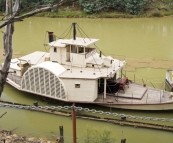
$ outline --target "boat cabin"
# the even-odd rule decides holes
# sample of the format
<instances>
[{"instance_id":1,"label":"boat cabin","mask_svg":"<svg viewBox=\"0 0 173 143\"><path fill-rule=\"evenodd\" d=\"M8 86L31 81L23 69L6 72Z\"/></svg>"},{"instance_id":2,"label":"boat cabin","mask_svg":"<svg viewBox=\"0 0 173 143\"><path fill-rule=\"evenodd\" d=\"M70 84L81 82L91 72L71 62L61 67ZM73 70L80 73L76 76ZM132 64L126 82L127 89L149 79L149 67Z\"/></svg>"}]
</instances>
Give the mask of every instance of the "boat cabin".
<instances>
[{"instance_id":1,"label":"boat cabin","mask_svg":"<svg viewBox=\"0 0 173 143\"><path fill-rule=\"evenodd\" d=\"M99 39L80 38L79 38L76 38L76 40L70 39L68 40L64 39L60 39L52 42L47 45L50 46L50 60L56 62L60 63L58 64L63 64L68 65L69 63L73 66L81 67L92 66L92 54L93 56L96 52L96 48L93 48L95 47L90 45L95 44ZM101 57L100 56L100 61L102 61ZM96 64L99 64L100 66L100 62ZM102 66L102 63L101 64Z\"/></svg>"}]
</instances>

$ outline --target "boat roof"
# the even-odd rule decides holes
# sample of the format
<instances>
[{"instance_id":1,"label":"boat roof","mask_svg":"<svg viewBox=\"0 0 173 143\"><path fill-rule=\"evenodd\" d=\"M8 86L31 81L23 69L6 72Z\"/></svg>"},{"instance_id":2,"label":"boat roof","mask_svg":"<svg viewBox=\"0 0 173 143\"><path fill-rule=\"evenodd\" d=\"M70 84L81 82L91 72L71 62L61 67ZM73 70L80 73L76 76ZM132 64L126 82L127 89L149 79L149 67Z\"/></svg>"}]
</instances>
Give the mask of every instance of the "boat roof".
<instances>
[{"instance_id":1,"label":"boat roof","mask_svg":"<svg viewBox=\"0 0 173 143\"><path fill-rule=\"evenodd\" d=\"M61 65L68 70L66 70L66 71L62 73L59 77L65 79L69 79L67 78L71 79L75 78L82 79L97 79L102 77L105 78L105 77L110 78L108 77L112 76L120 70L125 63L125 61L119 61L114 59L113 64L113 65L117 65L116 66L106 67L99 68L97 67L93 68L95 67L90 68L92 67L82 67L84 68L78 67L73 67L72 65L72 67L68 65Z\"/></svg>"},{"instance_id":2,"label":"boat roof","mask_svg":"<svg viewBox=\"0 0 173 143\"><path fill-rule=\"evenodd\" d=\"M77 36L76 40L70 39L59 39L55 41L48 43L48 46L58 47L62 47L62 48L66 46L67 45L74 45L86 47L100 40L98 39L84 38L78 38Z\"/></svg>"},{"instance_id":3,"label":"boat roof","mask_svg":"<svg viewBox=\"0 0 173 143\"><path fill-rule=\"evenodd\" d=\"M15 59L11 59L10 68L13 69L17 70L21 70L20 66L18 66L18 63L20 63L18 59L16 57Z\"/></svg>"},{"instance_id":4,"label":"boat roof","mask_svg":"<svg viewBox=\"0 0 173 143\"><path fill-rule=\"evenodd\" d=\"M19 58L18 59L22 61L26 61L33 65L37 64L44 61L44 58L48 56L49 54L50 53L37 51L32 53Z\"/></svg>"},{"instance_id":5,"label":"boat roof","mask_svg":"<svg viewBox=\"0 0 173 143\"><path fill-rule=\"evenodd\" d=\"M57 76L58 76L67 70L63 67L63 66L56 62L48 61L44 61L46 62L43 62L34 66L32 66L32 68L36 68L37 67L43 68L48 70Z\"/></svg>"},{"instance_id":6,"label":"boat roof","mask_svg":"<svg viewBox=\"0 0 173 143\"><path fill-rule=\"evenodd\" d=\"M64 41L64 39L58 39L58 40L48 43L48 46L54 47L58 47L63 48L67 45L63 44L62 45L62 41Z\"/></svg>"}]
</instances>

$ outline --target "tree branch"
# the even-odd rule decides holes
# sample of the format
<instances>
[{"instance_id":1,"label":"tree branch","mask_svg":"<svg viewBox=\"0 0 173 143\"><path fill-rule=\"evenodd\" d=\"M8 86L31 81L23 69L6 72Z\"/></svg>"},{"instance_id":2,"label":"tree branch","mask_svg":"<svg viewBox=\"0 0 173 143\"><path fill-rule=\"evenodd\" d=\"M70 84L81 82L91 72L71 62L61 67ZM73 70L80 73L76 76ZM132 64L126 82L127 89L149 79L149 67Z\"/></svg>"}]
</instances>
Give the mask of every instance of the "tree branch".
<instances>
[{"instance_id":1,"label":"tree branch","mask_svg":"<svg viewBox=\"0 0 173 143\"><path fill-rule=\"evenodd\" d=\"M9 19L5 21L1 24L0 23L0 28L4 27L5 26L10 23L14 22L21 21L25 18L31 17L32 16L38 13L39 13L50 10L51 9L58 8L56 7L60 6L66 2L65 0L62 0L56 4L50 5L43 8L40 8L32 11L20 16L16 17L12 17ZM73 2L77 0L75 0L70 1ZM17 13L16 11L15 15Z\"/></svg>"}]
</instances>

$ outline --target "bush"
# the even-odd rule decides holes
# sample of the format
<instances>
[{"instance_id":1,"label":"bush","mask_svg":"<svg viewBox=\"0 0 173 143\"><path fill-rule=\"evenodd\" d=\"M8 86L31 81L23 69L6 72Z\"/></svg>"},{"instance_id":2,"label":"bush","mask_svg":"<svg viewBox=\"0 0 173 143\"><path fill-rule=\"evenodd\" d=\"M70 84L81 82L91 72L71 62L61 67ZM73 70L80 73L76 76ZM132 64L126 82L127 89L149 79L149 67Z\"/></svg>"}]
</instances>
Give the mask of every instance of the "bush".
<instances>
[{"instance_id":1,"label":"bush","mask_svg":"<svg viewBox=\"0 0 173 143\"><path fill-rule=\"evenodd\" d=\"M151 17L163 17L163 16L158 10L157 12L153 12L151 15Z\"/></svg>"},{"instance_id":2,"label":"bush","mask_svg":"<svg viewBox=\"0 0 173 143\"><path fill-rule=\"evenodd\" d=\"M147 1L148 0L126 0L125 7L127 13L132 14L137 14L135 15L140 14L141 11L143 11L145 5Z\"/></svg>"},{"instance_id":3,"label":"bush","mask_svg":"<svg viewBox=\"0 0 173 143\"><path fill-rule=\"evenodd\" d=\"M90 1L86 0L79 0L79 4L84 11L85 12L89 14L97 13L98 12L102 11L106 11L113 8L114 9L118 11L125 12L127 12L129 14L139 14L143 9L147 1L148 0L88 0Z\"/></svg>"},{"instance_id":4,"label":"bush","mask_svg":"<svg viewBox=\"0 0 173 143\"><path fill-rule=\"evenodd\" d=\"M4 13L6 6L6 0L0 0L0 11L2 12L3 11Z\"/></svg>"},{"instance_id":5,"label":"bush","mask_svg":"<svg viewBox=\"0 0 173 143\"><path fill-rule=\"evenodd\" d=\"M111 131L108 131L110 130L104 128L102 129L94 127L89 127L91 126L87 127L86 134L86 136L85 143L103 143L112 142L116 140L112 138L111 137Z\"/></svg>"}]
</instances>

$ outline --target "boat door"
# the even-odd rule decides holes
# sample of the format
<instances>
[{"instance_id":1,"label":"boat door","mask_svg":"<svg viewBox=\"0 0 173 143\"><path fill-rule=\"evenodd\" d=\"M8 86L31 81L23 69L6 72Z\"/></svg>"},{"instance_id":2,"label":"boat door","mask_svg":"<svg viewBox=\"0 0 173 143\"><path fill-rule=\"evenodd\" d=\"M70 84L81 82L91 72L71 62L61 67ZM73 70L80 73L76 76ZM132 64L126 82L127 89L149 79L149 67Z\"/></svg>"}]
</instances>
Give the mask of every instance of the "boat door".
<instances>
[{"instance_id":1,"label":"boat door","mask_svg":"<svg viewBox=\"0 0 173 143\"><path fill-rule=\"evenodd\" d=\"M61 64L65 64L66 60L66 48L61 48L60 51L61 60Z\"/></svg>"},{"instance_id":2,"label":"boat door","mask_svg":"<svg viewBox=\"0 0 173 143\"><path fill-rule=\"evenodd\" d=\"M69 62L70 62L70 45L67 45L66 48L66 61Z\"/></svg>"}]
</instances>

